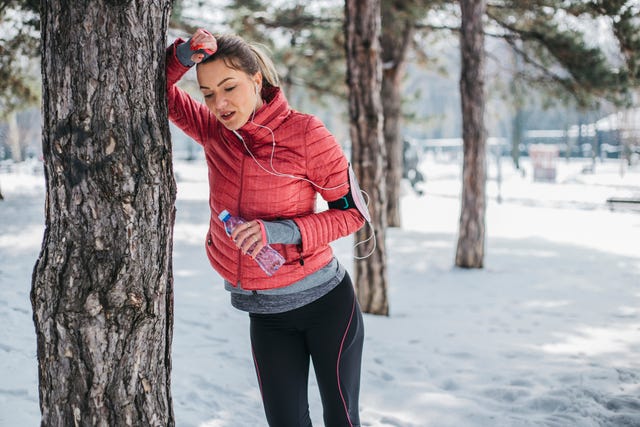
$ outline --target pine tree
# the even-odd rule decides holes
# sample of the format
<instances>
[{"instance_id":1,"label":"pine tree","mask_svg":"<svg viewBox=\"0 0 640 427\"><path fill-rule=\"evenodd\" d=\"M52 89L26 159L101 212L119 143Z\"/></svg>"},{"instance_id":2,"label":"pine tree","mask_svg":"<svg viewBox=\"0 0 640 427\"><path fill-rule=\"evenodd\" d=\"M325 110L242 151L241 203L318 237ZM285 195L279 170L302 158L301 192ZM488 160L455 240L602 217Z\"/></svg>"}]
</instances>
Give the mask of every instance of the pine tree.
<instances>
[{"instance_id":1,"label":"pine tree","mask_svg":"<svg viewBox=\"0 0 640 427\"><path fill-rule=\"evenodd\" d=\"M174 426L170 387L171 351L173 316L172 238L175 213L175 183L173 178L164 71L166 29L172 1L97 1L72 4L61 0L43 2L42 18L43 130L43 151L46 182L45 233L40 254L34 269L31 296L37 339L41 425L49 427L86 426Z\"/></svg>"},{"instance_id":2,"label":"pine tree","mask_svg":"<svg viewBox=\"0 0 640 427\"><path fill-rule=\"evenodd\" d=\"M632 38L626 31L615 30L619 23L623 21L630 25L628 20L620 20L616 14L620 12L619 7L601 7L596 5L617 4L626 2L599 2L531 0L509 0L509 1L487 5L487 15L494 25L498 25L503 32L501 36L511 47L519 58L524 67L519 70L518 78L524 80L530 86L550 92L557 98L571 98L582 109L590 107L599 100L606 100L620 105L629 103L629 91L635 84L633 80L634 71L629 67L616 63L605 55L602 47L594 44L589 35L571 23L579 20L608 18L613 21L614 34L633 43ZM629 56L628 64L633 66L636 53ZM620 44L620 54L625 53L624 43ZM636 33L640 28L640 24L636 23Z\"/></svg>"},{"instance_id":3,"label":"pine tree","mask_svg":"<svg viewBox=\"0 0 640 427\"><path fill-rule=\"evenodd\" d=\"M421 1L411 0L382 1L382 33L381 38L383 71L382 92L382 101L384 116L384 137L387 154L386 176L387 190L387 216L388 226L395 227L401 226L400 198L401 186L404 165L403 158L403 137L402 133L403 113L402 108L403 98L402 85L405 74L406 62L409 52L414 47L414 37L428 11L440 6L443 2L439 0ZM424 33L427 29L423 28L419 30Z\"/></svg>"},{"instance_id":4,"label":"pine tree","mask_svg":"<svg viewBox=\"0 0 640 427\"><path fill-rule=\"evenodd\" d=\"M388 316L387 279L385 239L386 219L386 199L385 176L386 153L383 138L383 120L381 100L381 85L382 75L379 40L380 28L380 0L345 0L345 42L347 62L347 82L349 89L350 132L352 145L352 163L361 185L369 191L372 225L376 234L376 245L359 245L356 249L356 256L361 257L371 255L365 259L358 259L355 263L355 285L359 302L364 312ZM371 231L366 226L356 234L357 241L364 241Z\"/></svg>"},{"instance_id":5,"label":"pine tree","mask_svg":"<svg viewBox=\"0 0 640 427\"><path fill-rule=\"evenodd\" d=\"M382 102L384 118L383 134L387 153L386 175L387 195L387 226L396 227L401 226L400 203L400 192L403 173L403 144L401 127L402 121L402 80L404 76L407 55L415 29L416 18L414 12L415 5L413 1L384 1L382 5L382 21L381 52L383 67L382 92Z\"/></svg>"},{"instance_id":6,"label":"pine tree","mask_svg":"<svg viewBox=\"0 0 640 427\"><path fill-rule=\"evenodd\" d=\"M485 95L484 90L484 71L485 55L483 25L483 18L486 6L485 0L460 0L461 14L461 31L460 35L461 63L460 89L462 105L463 127L463 178L459 232L455 263L457 267L474 268L482 268L484 259L485 213L486 205L485 185L486 181L486 134L484 120Z\"/></svg>"}]
</instances>

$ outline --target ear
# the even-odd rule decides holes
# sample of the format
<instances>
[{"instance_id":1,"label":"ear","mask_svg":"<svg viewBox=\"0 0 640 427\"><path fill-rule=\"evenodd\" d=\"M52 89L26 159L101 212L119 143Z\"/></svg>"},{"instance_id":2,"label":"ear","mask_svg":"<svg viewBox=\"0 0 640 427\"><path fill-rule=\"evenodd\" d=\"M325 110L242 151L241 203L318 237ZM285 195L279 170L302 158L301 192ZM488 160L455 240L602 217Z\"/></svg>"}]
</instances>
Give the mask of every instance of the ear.
<instances>
[{"instance_id":1,"label":"ear","mask_svg":"<svg viewBox=\"0 0 640 427\"><path fill-rule=\"evenodd\" d=\"M252 76L252 80L253 80L257 90L259 92L262 87L263 77L261 72L259 70L257 73Z\"/></svg>"}]
</instances>

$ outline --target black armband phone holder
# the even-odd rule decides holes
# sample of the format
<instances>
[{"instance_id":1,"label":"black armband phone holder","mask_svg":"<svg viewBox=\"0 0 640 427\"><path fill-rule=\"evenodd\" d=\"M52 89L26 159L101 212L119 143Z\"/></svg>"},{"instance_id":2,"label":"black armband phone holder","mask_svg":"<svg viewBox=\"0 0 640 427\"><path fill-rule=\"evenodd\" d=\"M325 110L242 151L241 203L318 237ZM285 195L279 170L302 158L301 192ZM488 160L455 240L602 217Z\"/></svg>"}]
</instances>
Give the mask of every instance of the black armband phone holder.
<instances>
[{"instance_id":1,"label":"black armband phone holder","mask_svg":"<svg viewBox=\"0 0 640 427\"><path fill-rule=\"evenodd\" d=\"M344 210L352 208L356 208L351 191L350 189L347 194L339 199L327 203L330 209L335 209Z\"/></svg>"},{"instance_id":2,"label":"black armband phone holder","mask_svg":"<svg viewBox=\"0 0 640 427\"><path fill-rule=\"evenodd\" d=\"M339 199L329 202L328 203L329 208L343 210L354 208L358 210L366 221L370 223L371 219L368 209L367 204L364 199L354 172L350 164L349 166L348 171L348 176L350 188L347 194Z\"/></svg>"}]
</instances>

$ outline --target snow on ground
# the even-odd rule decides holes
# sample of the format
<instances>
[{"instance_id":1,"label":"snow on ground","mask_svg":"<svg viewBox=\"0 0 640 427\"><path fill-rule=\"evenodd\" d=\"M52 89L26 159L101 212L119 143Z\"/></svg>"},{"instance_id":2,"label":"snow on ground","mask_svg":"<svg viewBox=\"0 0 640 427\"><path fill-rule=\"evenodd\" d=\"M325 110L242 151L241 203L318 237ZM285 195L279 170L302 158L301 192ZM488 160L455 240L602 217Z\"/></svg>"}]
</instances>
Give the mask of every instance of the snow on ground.
<instances>
[{"instance_id":1,"label":"snow on ground","mask_svg":"<svg viewBox=\"0 0 640 427\"><path fill-rule=\"evenodd\" d=\"M596 164L595 174L581 173L588 160L559 161L557 183L533 183L530 165L524 160L524 176L503 157L498 174L496 160L490 158L485 269L464 270L453 267L459 214L460 164L429 155L421 165L427 179L422 197L407 188L402 199L403 227L387 231L390 317L365 316L366 334L361 393L361 425L375 427L640 426L640 212L610 210L605 201L610 196L640 196L640 167L629 169L616 160ZM175 229L175 319L172 378L174 403L178 427L266 426L249 352L247 315L231 308L220 278L210 268L202 247L208 219L206 171L202 165L177 161L175 166L178 183L177 219ZM35 338L29 298L31 275L42 239L44 190L41 169L25 163L0 172L0 186L6 198L0 206L0 426L35 426L39 424ZM313 377L310 381L310 407L315 426L322 426L321 408ZM337 255L350 270L353 239L347 238L334 243Z\"/></svg>"}]
</instances>

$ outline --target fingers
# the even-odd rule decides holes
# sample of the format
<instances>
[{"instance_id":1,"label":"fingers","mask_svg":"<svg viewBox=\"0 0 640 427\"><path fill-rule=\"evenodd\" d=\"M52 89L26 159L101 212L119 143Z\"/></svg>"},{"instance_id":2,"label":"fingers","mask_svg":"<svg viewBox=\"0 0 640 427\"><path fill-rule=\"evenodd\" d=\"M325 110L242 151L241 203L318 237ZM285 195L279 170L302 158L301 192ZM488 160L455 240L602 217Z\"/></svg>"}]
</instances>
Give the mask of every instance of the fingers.
<instances>
[{"instance_id":1,"label":"fingers","mask_svg":"<svg viewBox=\"0 0 640 427\"><path fill-rule=\"evenodd\" d=\"M217 49L217 43L215 38L212 34L207 31L203 29L198 29L192 36L190 40L190 46L191 50L196 51L202 51L208 55L212 55ZM194 60L194 62L200 62L195 60ZM204 59L204 54L202 56Z\"/></svg>"},{"instance_id":2,"label":"fingers","mask_svg":"<svg viewBox=\"0 0 640 427\"><path fill-rule=\"evenodd\" d=\"M197 64L201 62L204 58L204 54L200 53L194 53L191 57L191 61L192 61Z\"/></svg>"},{"instance_id":3,"label":"fingers","mask_svg":"<svg viewBox=\"0 0 640 427\"><path fill-rule=\"evenodd\" d=\"M253 240L256 242L248 244L248 248L244 249L244 245L243 248L243 253L252 257L253 258L255 258L265 245L260 237L258 237L254 239L248 239L248 241Z\"/></svg>"},{"instance_id":4,"label":"fingers","mask_svg":"<svg viewBox=\"0 0 640 427\"><path fill-rule=\"evenodd\" d=\"M244 253L254 257L266 245L262 240L262 233L261 228L257 221L252 221L242 224L235 228L231 235L231 237L234 241L239 249Z\"/></svg>"},{"instance_id":5,"label":"fingers","mask_svg":"<svg viewBox=\"0 0 640 427\"><path fill-rule=\"evenodd\" d=\"M246 238L247 234L252 229L259 227L256 221L250 221L239 225L235 228L231 234L232 239L235 241L242 240L238 237L242 237Z\"/></svg>"}]
</instances>

